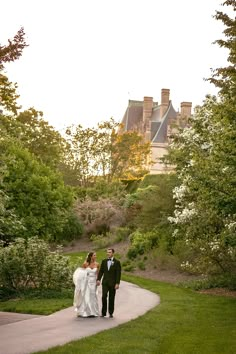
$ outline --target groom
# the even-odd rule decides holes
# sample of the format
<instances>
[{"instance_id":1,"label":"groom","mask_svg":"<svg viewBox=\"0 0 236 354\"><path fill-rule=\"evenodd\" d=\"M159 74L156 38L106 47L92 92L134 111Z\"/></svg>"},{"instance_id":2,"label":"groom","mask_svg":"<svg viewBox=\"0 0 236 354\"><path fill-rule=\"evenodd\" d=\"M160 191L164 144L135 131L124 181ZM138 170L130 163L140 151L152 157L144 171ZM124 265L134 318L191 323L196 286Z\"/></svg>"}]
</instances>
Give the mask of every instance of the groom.
<instances>
[{"instance_id":1,"label":"groom","mask_svg":"<svg viewBox=\"0 0 236 354\"><path fill-rule=\"evenodd\" d=\"M114 304L116 291L119 287L121 275L121 266L120 261L114 258L115 251L111 248L107 248L107 257L109 258L103 260L98 274L97 281L97 285L100 285L102 277L102 317L105 317L107 313L107 298L109 294L108 307L109 317L112 318L114 310Z\"/></svg>"}]
</instances>

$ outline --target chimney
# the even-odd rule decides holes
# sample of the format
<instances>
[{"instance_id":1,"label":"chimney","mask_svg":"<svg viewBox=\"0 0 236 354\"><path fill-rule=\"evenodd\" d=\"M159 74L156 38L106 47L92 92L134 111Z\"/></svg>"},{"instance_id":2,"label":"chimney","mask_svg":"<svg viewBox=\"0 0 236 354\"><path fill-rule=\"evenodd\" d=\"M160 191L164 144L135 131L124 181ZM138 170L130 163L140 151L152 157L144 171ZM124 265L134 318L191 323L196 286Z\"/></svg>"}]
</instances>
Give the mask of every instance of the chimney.
<instances>
[{"instance_id":1,"label":"chimney","mask_svg":"<svg viewBox=\"0 0 236 354\"><path fill-rule=\"evenodd\" d=\"M143 104L143 124L144 128L145 138L146 141L150 140L151 133L150 130L151 130L150 123L150 119L152 115L153 105L153 97L144 97Z\"/></svg>"},{"instance_id":2,"label":"chimney","mask_svg":"<svg viewBox=\"0 0 236 354\"><path fill-rule=\"evenodd\" d=\"M152 114L153 104L153 98L151 97L144 97L143 104L143 121L144 123L149 120Z\"/></svg>"},{"instance_id":3,"label":"chimney","mask_svg":"<svg viewBox=\"0 0 236 354\"><path fill-rule=\"evenodd\" d=\"M163 117L167 109L169 104L169 100L170 90L168 89L162 89L161 92L161 103L160 112L160 116Z\"/></svg>"},{"instance_id":4,"label":"chimney","mask_svg":"<svg viewBox=\"0 0 236 354\"><path fill-rule=\"evenodd\" d=\"M189 118L191 115L192 102L181 102L181 118Z\"/></svg>"}]
</instances>

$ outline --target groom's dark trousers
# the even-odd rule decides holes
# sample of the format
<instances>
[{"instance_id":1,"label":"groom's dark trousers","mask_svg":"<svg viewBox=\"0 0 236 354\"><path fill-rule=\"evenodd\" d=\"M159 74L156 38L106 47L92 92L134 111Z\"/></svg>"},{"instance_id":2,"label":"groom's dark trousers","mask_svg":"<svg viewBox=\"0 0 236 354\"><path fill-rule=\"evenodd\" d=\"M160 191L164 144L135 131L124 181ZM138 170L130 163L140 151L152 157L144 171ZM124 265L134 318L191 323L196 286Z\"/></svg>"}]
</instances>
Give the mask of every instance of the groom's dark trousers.
<instances>
[{"instance_id":1,"label":"groom's dark trousers","mask_svg":"<svg viewBox=\"0 0 236 354\"><path fill-rule=\"evenodd\" d=\"M109 314L113 316L114 308L114 304L116 291L115 286L116 284L120 284L121 272L121 267L120 263L117 259L113 258L112 264L108 270L107 259L103 259L98 275L98 280L100 281L102 277L102 315L106 317L107 309L109 313ZM107 297L108 298L108 310L107 308Z\"/></svg>"}]
</instances>

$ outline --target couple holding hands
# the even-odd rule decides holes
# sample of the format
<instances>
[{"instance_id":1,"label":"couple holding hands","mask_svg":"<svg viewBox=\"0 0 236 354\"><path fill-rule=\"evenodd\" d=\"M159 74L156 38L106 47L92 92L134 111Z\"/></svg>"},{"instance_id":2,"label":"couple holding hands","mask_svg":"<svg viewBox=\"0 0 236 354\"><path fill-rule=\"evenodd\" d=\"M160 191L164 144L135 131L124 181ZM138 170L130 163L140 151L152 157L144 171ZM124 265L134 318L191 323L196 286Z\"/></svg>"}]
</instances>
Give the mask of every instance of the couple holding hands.
<instances>
[{"instance_id":1,"label":"couple holding hands","mask_svg":"<svg viewBox=\"0 0 236 354\"><path fill-rule=\"evenodd\" d=\"M119 287L121 275L121 265L119 260L114 257L115 250L109 247L107 250L107 259L102 260L101 266L96 261L96 252L91 252L87 255L86 259L81 268L77 268L73 275L73 281L75 286L74 299L74 306L78 317L99 317L98 295L97 286L100 286L102 279L102 304L101 317L105 317L108 313L110 318L113 317L115 297L116 291Z\"/></svg>"}]
</instances>

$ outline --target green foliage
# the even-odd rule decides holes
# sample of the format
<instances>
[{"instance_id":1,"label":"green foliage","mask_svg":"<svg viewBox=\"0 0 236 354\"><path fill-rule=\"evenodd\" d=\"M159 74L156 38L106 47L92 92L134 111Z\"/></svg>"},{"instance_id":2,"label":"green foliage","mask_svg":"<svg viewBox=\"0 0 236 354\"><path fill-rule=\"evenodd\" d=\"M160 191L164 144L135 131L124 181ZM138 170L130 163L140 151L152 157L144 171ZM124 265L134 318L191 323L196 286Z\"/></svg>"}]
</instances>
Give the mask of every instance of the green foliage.
<instances>
[{"instance_id":1,"label":"green foliage","mask_svg":"<svg viewBox=\"0 0 236 354\"><path fill-rule=\"evenodd\" d=\"M116 228L115 228L113 232L114 232L116 242L119 242L127 240L130 234L131 233L130 228L126 227L118 227Z\"/></svg>"},{"instance_id":2,"label":"green foliage","mask_svg":"<svg viewBox=\"0 0 236 354\"><path fill-rule=\"evenodd\" d=\"M140 189L144 189L149 186L165 186L165 185L170 179L174 178L174 174L173 173L171 174L149 174L145 175L143 179L140 181L139 186Z\"/></svg>"},{"instance_id":3,"label":"green foliage","mask_svg":"<svg viewBox=\"0 0 236 354\"><path fill-rule=\"evenodd\" d=\"M16 114L18 109L21 108L17 104L17 100L19 96L16 91L18 84L10 82L5 73L4 67L5 63L13 62L21 57L23 50L27 45L25 41L25 36L24 29L20 28L17 33L12 40L8 40L8 45L0 45L0 96L1 100L0 101L0 105L7 110Z\"/></svg>"},{"instance_id":4,"label":"green foliage","mask_svg":"<svg viewBox=\"0 0 236 354\"><path fill-rule=\"evenodd\" d=\"M63 169L62 166L64 162L65 154L68 147L66 142L56 130L43 119L43 113L32 108L28 110L21 112L16 116L13 116L0 114L0 130L3 135L7 135L18 142L21 146L25 148L40 162L42 162L53 169Z\"/></svg>"},{"instance_id":5,"label":"green foliage","mask_svg":"<svg viewBox=\"0 0 236 354\"><path fill-rule=\"evenodd\" d=\"M119 125L111 118L109 121L101 123L95 128L88 128L84 129L81 125L66 128L66 138L70 145L70 150L67 157L67 168L70 172L67 180L75 186L89 187L94 185L97 181L102 179L109 183L122 178L134 178L142 176L146 172L145 168L148 156L150 152L150 144L144 142L142 137L136 132L131 132L119 133L116 131Z\"/></svg>"},{"instance_id":6,"label":"green foliage","mask_svg":"<svg viewBox=\"0 0 236 354\"><path fill-rule=\"evenodd\" d=\"M98 200L100 197L105 198L114 198L114 197L118 199L122 202L124 198L126 193L125 188L126 190L126 186L121 182L117 180L118 181L112 181L111 183L107 183L106 181L102 179L98 179L94 185L90 187L85 187L83 186L74 188L76 194L79 200L83 201L84 200L88 197L92 200Z\"/></svg>"},{"instance_id":7,"label":"green foliage","mask_svg":"<svg viewBox=\"0 0 236 354\"><path fill-rule=\"evenodd\" d=\"M126 260L122 262L122 270L128 272L132 272L134 269L133 261L132 264L130 260L131 259L126 259ZM136 257L130 257L132 259Z\"/></svg>"},{"instance_id":8,"label":"green foliage","mask_svg":"<svg viewBox=\"0 0 236 354\"><path fill-rule=\"evenodd\" d=\"M229 52L228 57L228 61L229 65L226 67L222 67L215 69L212 73L212 77L207 80L213 83L216 87L220 88L220 94L224 96L228 99L236 99L236 87L235 83L236 79L236 52L235 45L236 25L236 21L235 16L231 19L230 15L221 11L216 11L214 18L222 22L226 27L223 32L224 34L224 39L219 39L214 42L221 47L226 48ZM233 14L235 13L236 9L236 4L235 0L227 0L223 2L223 6L228 6Z\"/></svg>"},{"instance_id":9,"label":"green foliage","mask_svg":"<svg viewBox=\"0 0 236 354\"><path fill-rule=\"evenodd\" d=\"M141 270L145 270L146 268L145 263L143 261L139 261L138 264L138 268Z\"/></svg>"},{"instance_id":10,"label":"green foliage","mask_svg":"<svg viewBox=\"0 0 236 354\"><path fill-rule=\"evenodd\" d=\"M39 160L52 168L58 168L60 163L64 162L63 161L66 149L66 143L59 133L43 119L43 113L34 109L33 107L28 110L20 113L15 119L17 125L19 125L20 135L18 135L24 147L25 147Z\"/></svg>"},{"instance_id":11,"label":"green foliage","mask_svg":"<svg viewBox=\"0 0 236 354\"><path fill-rule=\"evenodd\" d=\"M137 257L138 253L138 249L134 247L131 246L128 250L127 255L128 258L132 260L133 260Z\"/></svg>"},{"instance_id":12,"label":"green foliage","mask_svg":"<svg viewBox=\"0 0 236 354\"><path fill-rule=\"evenodd\" d=\"M194 290L198 290L216 288L226 288L231 290L234 291L236 290L236 278L235 274L226 274L228 273L220 275L207 277L207 278L196 280L191 282L181 283L179 285L185 288L189 288Z\"/></svg>"},{"instance_id":13,"label":"green foliage","mask_svg":"<svg viewBox=\"0 0 236 354\"><path fill-rule=\"evenodd\" d=\"M68 257L63 256L59 247L56 251L50 251L49 247L47 243L35 237L26 240L22 238L17 238L14 243L10 243L7 247L0 246L0 286L5 289L22 290L31 288L36 289L51 289L58 290L69 287L71 286L72 278L72 273Z\"/></svg>"},{"instance_id":14,"label":"green foliage","mask_svg":"<svg viewBox=\"0 0 236 354\"><path fill-rule=\"evenodd\" d=\"M14 210L9 208L8 203L9 198L7 196L4 192L0 190L0 240L6 242L10 240L15 238L16 236L20 236L20 234L24 231L24 227L22 223L19 219L14 213Z\"/></svg>"},{"instance_id":15,"label":"green foliage","mask_svg":"<svg viewBox=\"0 0 236 354\"><path fill-rule=\"evenodd\" d=\"M230 53L227 61L233 65L226 68L217 69L210 80L220 88L220 92L217 98L208 96L207 95L202 107L196 107L194 115L190 121L190 125L181 132L174 140L168 157L169 161L176 166L177 174L181 184L175 188L174 193L176 204L174 216L169 219L177 226L174 235L175 239L182 239L192 250L195 256L192 260L186 259L186 266L206 274L226 272L236 273L236 249L235 245L236 227L236 154L235 134L236 128L236 114L235 110L236 102L236 72L235 39L236 23L235 19L230 19L228 15L217 11L216 19L222 20L226 26L224 33L227 39L215 41L222 46L228 48ZM232 6L235 10L235 1L230 0L224 2L223 6Z\"/></svg>"},{"instance_id":16,"label":"green foliage","mask_svg":"<svg viewBox=\"0 0 236 354\"><path fill-rule=\"evenodd\" d=\"M172 237L173 227L168 220L169 215L173 213L175 204L173 197L173 188L178 184L177 179L175 174L169 174L171 175L146 176L135 193L130 194L126 196L125 205L127 209L127 221L129 226L134 229L138 229L143 233L150 232L156 235L156 240L164 240L167 252L172 252L174 245L174 238ZM159 245L157 241L156 246ZM154 184L147 184L152 183Z\"/></svg>"},{"instance_id":17,"label":"green foliage","mask_svg":"<svg viewBox=\"0 0 236 354\"><path fill-rule=\"evenodd\" d=\"M96 235L98 234L93 234L90 236L90 240L91 240L93 244L95 249L99 249L108 247L108 246L114 242L114 235L112 233L108 232L105 233L107 234L102 234Z\"/></svg>"},{"instance_id":18,"label":"green foliage","mask_svg":"<svg viewBox=\"0 0 236 354\"><path fill-rule=\"evenodd\" d=\"M129 179L140 178L148 172L148 157L150 154L150 142L144 142L143 138L138 132L134 131L128 131L123 133L113 133L112 139L111 166L109 171L110 179L112 180L117 178L122 179Z\"/></svg>"},{"instance_id":19,"label":"green foliage","mask_svg":"<svg viewBox=\"0 0 236 354\"><path fill-rule=\"evenodd\" d=\"M159 237L158 232L157 234L154 230L145 233L141 232L137 230L130 235L131 247L126 255L130 258L135 258L138 254L141 255L149 251L153 248L157 246Z\"/></svg>"},{"instance_id":20,"label":"green foliage","mask_svg":"<svg viewBox=\"0 0 236 354\"><path fill-rule=\"evenodd\" d=\"M65 187L61 176L43 164L35 160L33 156L25 149L11 140L0 141L0 148L3 153L3 157L6 168L3 173L2 186L3 190L7 191L9 199L8 204L9 208L14 210L14 212L25 228L20 235L27 237L37 235L55 242L67 223L68 213L72 207L73 199L73 193L69 188Z\"/></svg>"},{"instance_id":21,"label":"green foliage","mask_svg":"<svg viewBox=\"0 0 236 354\"><path fill-rule=\"evenodd\" d=\"M142 180L141 178L137 178L133 179L122 179L121 181L124 186L125 184L125 189L127 193L134 193L140 185L140 184Z\"/></svg>"},{"instance_id":22,"label":"green foliage","mask_svg":"<svg viewBox=\"0 0 236 354\"><path fill-rule=\"evenodd\" d=\"M126 266L122 269L127 272L132 272L134 270L134 266L131 264Z\"/></svg>"},{"instance_id":23,"label":"green foliage","mask_svg":"<svg viewBox=\"0 0 236 354\"><path fill-rule=\"evenodd\" d=\"M84 228L80 221L74 212L75 211L70 211L72 212L68 212L65 224L64 225L61 233L57 234L56 239L56 241L59 241L67 243L72 240L78 239L82 236L84 229Z\"/></svg>"}]
</instances>

